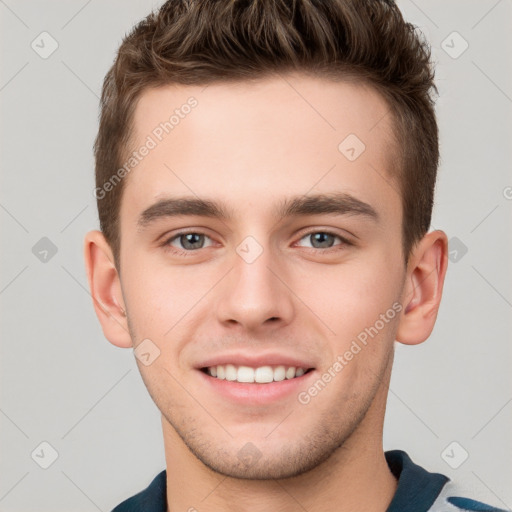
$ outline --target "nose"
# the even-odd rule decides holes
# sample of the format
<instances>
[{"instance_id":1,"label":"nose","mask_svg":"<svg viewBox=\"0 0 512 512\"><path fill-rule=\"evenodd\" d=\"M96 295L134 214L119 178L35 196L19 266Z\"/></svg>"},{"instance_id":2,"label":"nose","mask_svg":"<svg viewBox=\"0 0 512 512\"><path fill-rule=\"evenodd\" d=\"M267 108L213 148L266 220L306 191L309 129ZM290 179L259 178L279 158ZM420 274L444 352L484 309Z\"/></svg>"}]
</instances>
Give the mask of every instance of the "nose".
<instances>
[{"instance_id":1,"label":"nose","mask_svg":"<svg viewBox=\"0 0 512 512\"><path fill-rule=\"evenodd\" d=\"M236 325L252 332L287 325L292 321L294 313L293 298L293 293L286 283L286 274L283 267L283 262L279 262L277 258L272 256L271 251L265 247L257 258L252 261L241 251L233 255L233 267L221 284L218 290L216 305L218 321L227 326Z\"/></svg>"}]
</instances>

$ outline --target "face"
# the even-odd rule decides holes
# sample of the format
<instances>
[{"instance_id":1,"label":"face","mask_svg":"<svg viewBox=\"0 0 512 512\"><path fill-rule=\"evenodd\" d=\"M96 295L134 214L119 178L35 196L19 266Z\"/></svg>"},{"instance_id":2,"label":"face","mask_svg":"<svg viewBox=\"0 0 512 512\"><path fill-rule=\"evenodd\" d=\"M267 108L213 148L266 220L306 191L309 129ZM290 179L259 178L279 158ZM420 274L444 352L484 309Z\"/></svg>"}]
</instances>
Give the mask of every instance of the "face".
<instances>
[{"instance_id":1,"label":"face","mask_svg":"<svg viewBox=\"0 0 512 512\"><path fill-rule=\"evenodd\" d=\"M282 478L306 472L324 461L340 446L346 446L358 436L377 441L381 432L386 383L401 305L405 271L401 249L401 199L389 163L391 152L391 128L386 104L376 92L359 84L337 83L296 74L249 83L210 85L206 87L168 86L148 91L140 98L134 120L133 150L149 143L148 135L156 143L127 176L120 213L121 245L120 260L122 293L134 347L145 341L146 361L137 360L142 377L163 418L164 434L176 444L184 444L205 465L223 474L244 478ZM175 111L172 129L164 124Z\"/></svg>"}]
</instances>

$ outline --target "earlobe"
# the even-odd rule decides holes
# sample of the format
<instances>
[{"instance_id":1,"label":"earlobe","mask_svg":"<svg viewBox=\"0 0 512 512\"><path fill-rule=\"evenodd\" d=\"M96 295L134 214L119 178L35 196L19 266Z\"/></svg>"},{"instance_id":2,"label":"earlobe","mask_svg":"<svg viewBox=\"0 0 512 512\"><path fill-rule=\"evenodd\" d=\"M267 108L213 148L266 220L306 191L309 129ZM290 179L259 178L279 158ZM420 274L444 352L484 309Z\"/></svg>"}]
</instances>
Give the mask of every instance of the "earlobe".
<instances>
[{"instance_id":1,"label":"earlobe","mask_svg":"<svg viewBox=\"0 0 512 512\"><path fill-rule=\"evenodd\" d=\"M84 256L90 291L93 299L93 305L105 336L112 344L124 348L132 348L132 343L128 327L119 274L115 266L111 249L102 232L98 231L92 231L86 234L84 245Z\"/></svg>"},{"instance_id":2,"label":"earlobe","mask_svg":"<svg viewBox=\"0 0 512 512\"><path fill-rule=\"evenodd\" d=\"M442 231L437 230L425 235L416 246L410 256L402 300L404 308L396 336L396 340L402 343L411 345L418 344L426 340L433 330L441 300L448 259L448 243L446 234Z\"/></svg>"}]
</instances>

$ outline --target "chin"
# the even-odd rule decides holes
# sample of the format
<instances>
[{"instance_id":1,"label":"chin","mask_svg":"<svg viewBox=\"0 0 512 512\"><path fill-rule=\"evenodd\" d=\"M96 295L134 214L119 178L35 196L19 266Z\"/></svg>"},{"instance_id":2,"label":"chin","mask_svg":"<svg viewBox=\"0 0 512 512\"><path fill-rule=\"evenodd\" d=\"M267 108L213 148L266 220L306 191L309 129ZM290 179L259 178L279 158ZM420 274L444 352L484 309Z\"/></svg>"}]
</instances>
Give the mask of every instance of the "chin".
<instances>
[{"instance_id":1,"label":"chin","mask_svg":"<svg viewBox=\"0 0 512 512\"><path fill-rule=\"evenodd\" d=\"M314 438L303 436L299 440L277 441L272 442L261 440L248 441L239 448L241 443L233 441L233 446L213 447L214 443L196 443L191 440L187 443L189 449L202 463L213 471L224 476L238 479L263 480L271 480L292 478L311 471L331 457L344 442L329 436Z\"/></svg>"}]
</instances>

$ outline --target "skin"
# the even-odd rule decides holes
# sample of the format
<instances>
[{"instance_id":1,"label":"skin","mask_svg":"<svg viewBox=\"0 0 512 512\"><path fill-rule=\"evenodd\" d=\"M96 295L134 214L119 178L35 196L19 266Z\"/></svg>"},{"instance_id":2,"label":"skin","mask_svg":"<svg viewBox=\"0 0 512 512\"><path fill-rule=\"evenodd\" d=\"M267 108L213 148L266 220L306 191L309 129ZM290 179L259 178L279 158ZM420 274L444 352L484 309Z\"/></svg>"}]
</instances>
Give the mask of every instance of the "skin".
<instances>
[{"instance_id":1,"label":"skin","mask_svg":"<svg viewBox=\"0 0 512 512\"><path fill-rule=\"evenodd\" d=\"M385 511L397 488L383 455L382 430L395 341L415 345L427 339L436 321L447 264L447 238L443 231L428 232L416 245L406 267L401 249L402 210L398 185L389 164L393 149L391 121L386 103L378 93L359 84L327 81L298 73L251 82L197 86L168 86L146 91L137 105L132 142L135 150L168 114L194 96L199 104L126 176L120 215L121 243L120 272L115 268L111 249L99 230L88 233L85 240L85 259L94 306L106 338L117 347L133 348L148 338L161 353L148 367L137 360L142 377L161 414L167 469L168 510L235 511L295 511L299 505L309 511ZM206 385L195 364L220 352L264 353L275 350L314 362L315 372L306 389L346 352L357 335L374 324L396 302L402 309L308 404L299 403L296 392L269 404L233 403ZM314 214L279 218L274 209L286 198L337 192L349 194L373 207L379 220L364 215ZM138 224L141 213L155 202L172 195L223 201L234 216L229 220L193 215L159 218L142 228ZM356 134L367 148L355 161L349 161L337 148L348 134ZM253 236L263 252L249 264L235 250L247 236ZM191 249L176 234L185 229L206 235L203 248ZM308 234L327 232L335 234L320 246ZM257 457L242 460L239 453L250 442Z\"/></svg>"}]
</instances>

